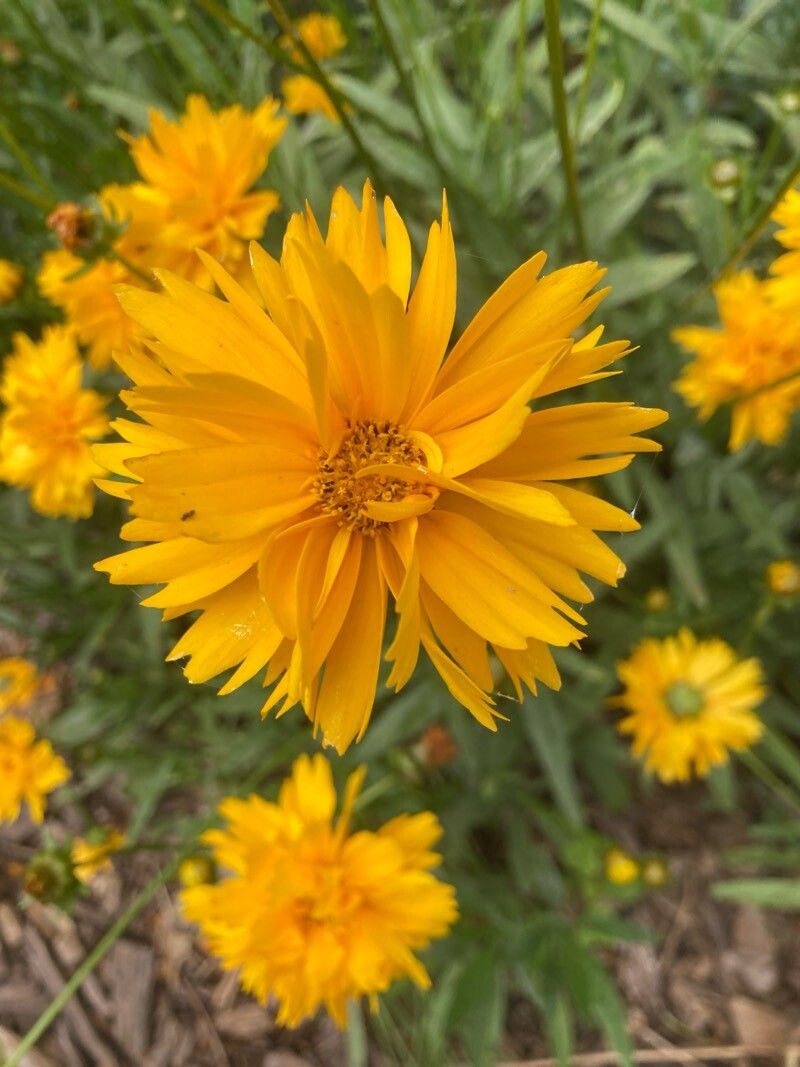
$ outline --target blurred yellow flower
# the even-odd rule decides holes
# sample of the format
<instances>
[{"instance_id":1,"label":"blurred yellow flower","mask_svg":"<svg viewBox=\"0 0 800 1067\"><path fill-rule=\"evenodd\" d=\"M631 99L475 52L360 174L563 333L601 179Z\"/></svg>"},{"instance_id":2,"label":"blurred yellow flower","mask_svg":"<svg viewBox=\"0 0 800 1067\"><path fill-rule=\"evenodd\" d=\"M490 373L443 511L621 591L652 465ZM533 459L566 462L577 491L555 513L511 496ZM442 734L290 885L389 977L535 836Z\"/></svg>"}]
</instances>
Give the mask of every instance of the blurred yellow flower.
<instances>
[{"instance_id":1,"label":"blurred yellow flower","mask_svg":"<svg viewBox=\"0 0 800 1067\"><path fill-rule=\"evenodd\" d=\"M290 220L280 263L253 244L253 271L267 310L263 310L208 256L202 258L228 301L208 295L163 271L163 295L130 288L120 296L131 317L158 339L157 358L133 354L120 364L137 385L122 398L147 423L120 420L116 426L128 443L102 447L97 458L128 482L107 480L104 489L131 501L133 518L121 531L125 540L156 542L97 563L117 584L168 583L144 602L172 616L202 611L169 655L191 658L184 672L194 683L239 666L220 692L230 692L268 664L265 685L275 685L261 712L302 704L313 723L340 753L364 733L371 715L380 665L388 594L394 599L400 622L386 657L395 664L388 681L397 690L411 678L422 645L454 697L490 729L497 729L490 652L496 654L517 688L561 684L549 646L565 646L582 637L582 618L564 598L588 603L593 596L577 571L616 585L623 565L593 531L638 529L630 514L560 482L625 468L638 451L658 451L659 445L635 435L664 421L665 413L622 402L545 406L542 398L599 378L629 350L625 341L600 344L601 327L574 343L571 335L605 295L591 292L604 273L590 262L538 277L546 257L540 253L517 270L480 310L445 360L457 301L455 254L447 210L432 227L418 279L411 295L411 250L407 230L390 201L385 202L386 244L381 240L376 199L367 184L360 211L342 188L334 196L327 240L309 211Z\"/></svg>"},{"instance_id":2,"label":"blurred yellow flower","mask_svg":"<svg viewBox=\"0 0 800 1067\"><path fill-rule=\"evenodd\" d=\"M778 257L772 264L769 271L775 276L767 283L770 294L776 306L789 312L800 313L800 187L788 191L773 213L772 219L784 228L775 233L776 238L788 251Z\"/></svg>"},{"instance_id":3,"label":"blurred yellow flower","mask_svg":"<svg viewBox=\"0 0 800 1067\"><path fill-rule=\"evenodd\" d=\"M97 840L91 840L84 838L76 838L73 843L71 851L71 858L75 877L84 884L88 884L97 872L109 869L112 865L111 856L126 845L126 835L116 828L105 830Z\"/></svg>"},{"instance_id":4,"label":"blurred yellow flower","mask_svg":"<svg viewBox=\"0 0 800 1067\"><path fill-rule=\"evenodd\" d=\"M625 886L633 883L639 878L640 872L639 864L629 853L618 847L613 847L607 853L604 860L604 870L606 879L611 883L618 886Z\"/></svg>"},{"instance_id":5,"label":"blurred yellow flower","mask_svg":"<svg viewBox=\"0 0 800 1067\"><path fill-rule=\"evenodd\" d=\"M644 884L651 888L659 888L665 885L669 880L670 873L668 864L662 857L649 857L642 862L641 869L641 878Z\"/></svg>"},{"instance_id":6,"label":"blurred yellow flower","mask_svg":"<svg viewBox=\"0 0 800 1067\"><path fill-rule=\"evenodd\" d=\"M766 572L766 578L769 588L778 595L795 595L800 594L800 566L791 559L772 561L768 566Z\"/></svg>"},{"instance_id":7,"label":"blurred yellow flower","mask_svg":"<svg viewBox=\"0 0 800 1067\"><path fill-rule=\"evenodd\" d=\"M0 258L0 305L11 302L16 296L21 288L24 276L24 272L19 266L8 260Z\"/></svg>"},{"instance_id":8,"label":"blurred yellow flower","mask_svg":"<svg viewBox=\"0 0 800 1067\"><path fill-rule=\"evenodd\" d=\"M347 42L338 19L332 15L313 12L295 22L295 30L315 59L322 60L335 56L344 48ZM296 49L290 36L285 35L280 38L281 45L290 51L295 60L302 63L304 58L301 52Z\"/></svg>"},{"instance_id":9,"label":"blurred yellow flower","mask_svg":"<svg viewBox=\"0 0 800 1067\"><path fill-rule=\"evenodd\" d=\"M114 285L135 280L123 264L107 259L99 259L89 264L70 251L61 249L45 252L37 279L38 286L43 295L64 312L68 326L73 330L78 341L87 347L87 358L94 367L101 370L107 367L115 350L126 349L138 334L138 329L122 308L114 292Z\"/></svg>"},{"instance_id":10,"label":"blurred yellow flower","mask_svg":"<svg viewBox=\"0 0 800 1067\"><path fill-rule=\"evenodd\" d=\"M664 587L652 587L645 595L644 601L646 609L650 612L655 613L659 613L667 610L670 606L670 594Z\"/></svg>"},{"instance_id":11,"label":"blurred yellow flower","mask_svg":"<svg viewBox=\"0 0 800 1067\"><path fill-rule=\"evenodd\" d=\"M330 97L322 86L312 78L302 74L286 77L282 82L281 86L286 108L292 114L319 113L336 123L341 121Z\"/></svg>"},{"instance_id":12,"label":"blurred yellow flower","mask_svg":"<svg viewBox=\"0 0 800 1067\"><path fill-rule=\"evenodd\" d=\"M617 672L626 690L611 702L628 713L618 726L620 733L632 735L632 750L635 755L644 759L646 769L655 773L665 783L688 780L692 775L705 776L712 766L726 762L729 750L745 750L761 736L763 724L754 710L765 696L761 666L757 659L738 660L732 648L718 637L700 641L685 627L677 635L660 640L648 638L640 643L629 658L617 664Z\"/></svg>"},{"instance_id":13,"label":"blurred yellow flower","mask_svg":"<svg viewBox=\"0 0 800 1067\"><path fill-rule=\"evenodd\" d=\"M89 442L102 436L108 431L108 421L104 411L106 400L94 391L81 388L82 366L72 333L64 327L46 328L40 341L35 342L23 334L14 335L14 348L4 365L0 393L5 409L0 420L0 480L30 490L31 505L44 515L77 518L91 515L94 500L93 479L102 472L93 458Z\"/></svg>"},{"instance_id":14,"label":"blurred yellow flower","mask_svg":"<svg viewBox=\"0 0 800 1067\"><path fill-rule=\"evenodd\" d=\"M227 797L219 808L227 826L202 835L220 866L232 873L217 884L185 888L181 895L185 917L200 926L211 952L229 969L238 969L243 988L263 1002L272 994L279 1001L277 1024L293 1027L324 1005L340 1027L346 1025L346 1001L368 995L372 1004L397 978L408 977L425 989L431 980L415 953L446 934L458 916L454 890L430 873L441 859L431 848L442 834L434 814L400 815L376 831L349 832L350 813L363 779L363 768L349 777L339 818L335 821L336 796L329 762L321 755L300 757L282 786L276 805L254 795L245 800Z\"/></svg>"},{"instance_id":15,"label":"blurred yellow flower","mask_svg":"<svg viewBox=\"0 0 800 1067\"><path fill-rule=\"evenodd\" d=\"M137 138L127 137L132 158L143 181L106 190L107 203L113 203L115 216L128 222L132 239L145 246L143 257L147 266L163 266L207 288L214 287L210 275L194 252L203 249L233 272L246 255L248 241L262 236L268 215L280 205L277 193L269 189L250 190L266 168L271 151L283 133L287 120L277 116L278 102L268 96L250 113L237 104L214 113L203 95L189 95L184 116L172 123L156 110L150 110L150 132Z\"/></svg>"},{"instance_id":16,"label":"blurred yellow flower","mask_svg":"<svg viewBox=\"0 0 800 1067\"><path fill-rule=\"evenodd\" d=\"M722 329L688 326L673 330L672 338L697 357L685 366L674 386L688 404L698 408L698 416L705 421L724 403L733 404L729 449L734 452L753 437L769 445L778 444L786 434L792 414L800 404L800 317L778 309L769 295L769 283L758 280L751 272L741 272L720 282L715 289Z\"/></svg>"},{"instance_id":17,"label":"blurred yellow flower","mask_svg":"<svg viewBox=\"0 0 800 1067\"><path fill-rule=\"evenodd\" d=\"M29 660L19 657L5 657L0 660L0 715L12 709L21 707L28 703L42 686L42 680L34 664Z\"/></svg>"},{"instance_id":18,"label":"blurred yellow flower","mask_svg":"<svg viewBox=\"0 0 800 1067\"><path fill-rule=\"evenodd\" d=\"M11 716L0 719L0 822L14 821L19 816L22 802L26 802L32 818L40 824L43 820L46 796L69 778L70 772L61 758L55 754L49 742L44 740L36 741L34 727L27 721Z\"/></svg>"},{"instance_id":19,"label":"blurred yellow flower","mask_svg":"<svg viewBox=\"0 0 800 1067\"><path fill-rule=\"evenodd\" d=\"M217 873L215 861L209 856L204 854L199 854L188 857L181 861L178 870L178 878L182 887L186 889L215 882Z\"/></svg>"}]
</instances>

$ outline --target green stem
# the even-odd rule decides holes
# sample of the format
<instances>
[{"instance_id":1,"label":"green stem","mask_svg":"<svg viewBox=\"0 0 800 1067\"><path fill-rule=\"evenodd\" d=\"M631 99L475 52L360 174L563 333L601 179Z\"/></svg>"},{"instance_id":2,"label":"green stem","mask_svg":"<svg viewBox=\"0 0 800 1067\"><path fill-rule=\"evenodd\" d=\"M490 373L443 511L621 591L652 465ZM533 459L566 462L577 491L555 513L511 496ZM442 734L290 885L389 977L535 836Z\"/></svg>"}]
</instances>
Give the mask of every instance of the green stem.
<instances>
[{"instance_id":1,"label":"green stem","mask_svg":"<svg viewBox=\"0 0 800 1067\"><path fill-rule=\"evenodd\" d=\"M774 773L770 767L753 752L748 750L738 753L739 759L747 768L757 778L780 799L783 804L795 815L800 815L800 798Z\"/></svg>"},{"instance_id":2,"label":"green stem","mask_svg":"<svg viewBox=\"0 0 800 1067\"><path fill-rule=\"evenodd\" d=\"M512 190L518 187L521 164L521 153L523 145L523 110L525 83L525 58L526 50L528 17L526 0L519 0L515 62L514 111L515 140L512 179Z\"/></svg>"},{"instance_id":3,"label":"green stem","mask_svg":"<svg viewBox=\"0 0 800 1067\"><path fill-rule=\"evenodd\" d=\"M584 73L578 96L575 110L573 134L576 142L580 143L581 128L585 106L591 82L598 45L599 33L602 17L603 0L595 0L584 63Z\"/></svg>"},{"instance_id":4,"label":"green stem","mask_svg":"<svg viewBox=\"0 0 800 1067\"><path fill-rule=\"evenodd\" d=\"M0 173L0 186L2 186L28 202L43 212L49 212L54 206L54 201L50 201L26 188L26 187L4 173Z\"/></svg>"},{"instance_id":5,"label":"green stem","mask_svg":"<svg viewBox=\"0 0 800 1067\"><path fill-rule=\"evenodd\" d=\"M20 166L30 179L54 202L55 193L49 182L45 179L32 159L19 143L13 133L1 118L0 121L0 136L16 159Z\"/></svg>"},{"instance_id":6,"label":"green stem","mask_svg":"<svg viewBox=\"0 0 800 1067\"><path fill-rule=\"evenodd\" d=\"M215 0L195 0L196 3L214 17L231 28L239 32L262 49L273 59L299 72L305 72L305 68L293 58L291 54L240 20Z\"/></svg>"},{"instance_id":7,"label":"green stem","mask_svg":"<svg viewBox=\"0 0 800 1067\"><path fill-rule=\"evenodd\" d=\"M559 139L567 202L572 219L578 253L584 260L588 257L573 145L570 133L564 84L563 47L560 26L560 0L545 0L544 8L551 91L554 117Z\"/></svg>"},{"instance_id":8,"label":"green stem","mask_svg":"<svg viewBox=\"0 0 800 1067\"><path fill-rule=\"evenodd\" d=\"M130 925L174 872L178 864L177 860L157 874L143 889L101 939L39 1017L4 1064L3 1067L19 1067L24 1057L36 1044L98 964Z\"/></svg>"}]
</instances>

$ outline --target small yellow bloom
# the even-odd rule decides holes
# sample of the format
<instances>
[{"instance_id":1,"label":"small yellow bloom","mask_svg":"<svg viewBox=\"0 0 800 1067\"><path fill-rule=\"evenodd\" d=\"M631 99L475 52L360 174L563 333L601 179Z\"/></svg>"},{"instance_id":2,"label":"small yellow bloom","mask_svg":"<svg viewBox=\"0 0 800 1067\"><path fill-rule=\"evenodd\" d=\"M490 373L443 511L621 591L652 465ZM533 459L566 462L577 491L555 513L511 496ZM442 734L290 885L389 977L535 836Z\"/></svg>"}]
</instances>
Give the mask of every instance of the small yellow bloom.
<instances>
[{"instance_id":1,"label":"small yellow bloom","mask_svg":"<svg viewBox=\"0 0 800 1067\"><path fill-rule=\"evenodd\" d=\"M94 875L101 871L110 869L112 865L111 856L126 845L126 835L115 827L104 832L97 841L84 838L76 838L72 844L71 856L75 877L84 884L90 882Z\"/></svg>"},{"instance_id":2,"label":"small yellow bloom","mask_svg":"<svg viewBox=\"0 0 800 1067\"><path fill-rule=\"evenodd\" d=\"M19 816L22 802L26 802L32 818L40 824L43 820L46 796L69 778L70 773L64 761L54 753L49 741L36 740L34 728L29 722L12 716L0 719L0 821L12 822Z\"/></svg>"},{"instance_id":3,"label":"small yellow bloom","mask_svg":"<svg viewBox=\"0 0 800 1067\"><path fill-rule=\"evenodd\" d=\"M63 327L46 328L40 341L36 343L23 334L15 334L13 352L6 360L0 385L0 398L6 406L0 421L0 480L30 490L32 506L44 515L77 518L91 515L94 499L93 480L101 471L92 456L89 442L104 435L108 428L104 398L95 392L81 388L82 366L72 333Z\"/></svg>"},{"instance_id":4,"label":"small yellow bloom","mask_svg":"<svg viewBox=\"0 0 800 1067\"><path fill-rule=\"evenodd\" d=\"M689 405L697 407L699 418L706 421L722 404L733 404L729 449L734 452L753 437L769 445L778 444L786 434L792 414L800 404L800 316L779 309L770 295L769 283L758 280L752 273L742 272L720 282L715 289L722 329L688 326L673 330L673 338L687 350L695 354L695 359L684 367L675 387Z\"/></svg>"},{"instance_id":5,"label":"small yellow bloom","mask_svg":"<svg viewBox=\"0 0 800 1067\"><path fill-rule=\"evenodd\" d=\"M646 594L644 600L646 609L650 612L655 613L659 613L665 611L670 605L670 596L668 591L661 587L652 587Z\"/></svg>"},{"instance_id":6,"label":"small yellow bloom","mask_svg":"<svg viewBox=\"0 0 800 1067\"><path fill-rule=\"evenodd\" d=\"M629 853L618 847L614 847L608 851L605 857L604 864L605 877L611 883L618 886L630 885L638 879L640 874L640 867L638 863Z\"/></svg>"},{"instance_id":7,"label":"small yellow bloom","mask_svg":"<svg viewBox=\"0 0 800 1067\"><path fill-rule=\"evenodd\" d=\"M360 209L342 188L335 193L326 238L309 210L290 219L279 262L254 243L251 270L264 305L260 306L208 255L202 258L227 300L211 296L168 272L159 272L163 294L130 287L119 295L130 315L159 342L120 363L136 384L122 398L143 421L119 420L124 442L98 448L97 458L124 480L103 481L103 488L131 502L133 519L122 530L125 540L155 542L97 563L117 584L167 583L144 603L175 616L201 611L169 655L190 658L184 673L197 683L234 668L222 691L228 693L266 667L265 685L273 687L261 713L301 705L325 741L341 752L366 731L375 700L389 597L394 601L399 623L386 657L395 664L387 683L400 690L425 652L453 696L490 730L498 728L493 661L499 659L517 691L561 684L550 646L566 646L583 636L583 619L570 602L589 603L593 595L578 571L616 586L625 568L595 531L631 531L639 526L627 512L564 483L623 469L639 451L658 451L659 444L637 435L665 420L665 413L624 402L549 404L546 398L602 377L630 350L626 341L601 342L601 326L575 342L572 336L605 294L593 291L604 272L594 263L577 264L542 276L543 252L518 268L477 314L447 355L456 307L456 258L447 209L430 228L427 248L413 288L410 236L390 200L385 200L383 238L377 200L367 183Z\"/></svg>"},{"instance_id":8,"label":"small yellow bloom","mask_svg":"<svg viewBox=\"0 0 800 1067\"><path fill-rule=\"evenodd\" d=\"M625 709L628 715L617 726L621 733L632 735L632 749L635 756L644 758L645 768L653 772L665 783L688 780L692 775L705 776L712 766L726 762L729 750L747 750L761 735L764 726L754 711L765 696L761 666L757 659L738 660L732 648L720 638L699 640L685 627L677 635L661 640L647 638L639 644L629 658L617 665L617 672L626 690L612 702Z\"/></svg>"},{"instance_id":9,"label":"small yellow bloom","mask_svg":"<svg viewBox=\"0 0 800 1067\"><path fill-rule=\"evenodd\" d=\"M199 854L188 857L181 862L178 869L178 878L181 885L185 890L197 886L210 884L216 881L216 864L210 856L203 854Z\"/></svg>"},{"instance_id":10,"label":"small yellow bloom","mask_svg":"<svg viewBox=\"0 0 800 1067\"><path fill-rule=\"evenodd\" d=\"M8 260L0 259L0 305L11 302L17 295L22 285L24 274L23 270L19 266Z\"/></svg>"},{"instance_id":11,"label":"small yellow bloom","mask_svg":"<svg viewBox=\"0 0 800 1067\"><path fill-rule=\"evenodd\" d=\"M800 594L800 566L792 560L785 559L774 561L767 566L766 578L769 588L775 593L782 596L790 596Z\"/></svg>"},{"instance_id":12,"label":"small yellow bloom","mask_svg":"<svg viewBox=\"0 0 800 1067\"><path fill-rule=\"evenodd\" d=\"M286 108L292 114L318 113L322 114L335 123L339 123L341 119L325 89L316 81L310 77L302 74L298 74L285 78L282 82L281 87Z\"/></svg>"},{"instance_id":13,"label":"small yellow bloom","mask_svg":"<svg viewBox=\"0 0 800 1067\"><path fill-rule=\"evenodd\" d=\"M0 659L0 715L15 708L21 707L29 702L42 686L43 682L34 664L29 660L18 657L8 657Z\"/></svg>"},{"instance_id":14,"label":"small yellow bloom","mask_svg":"<svg viewBox=\"0 0 800 1067\"><path fill-rule=\"evenodd\" d=\"M800 186L788 191L773 213L772 220L784 227L775 234L776 238L788 251L776 259L770 267L770 272L774 277L767 283L770 294L776 306L787 312L797 315L800 311Z\"/></svg>"},{"instance_id":15,"label":"small yellow bloom","mask_svg":"<svg viewBox=\"0 0 800 1067\"><path fill-rule=\"evenodd\" d=\"M425 989L431 980L415 953L446 934L458 916L454 890L430 873L441 859L431 848L442 833L434 814L401 815L374 832L349 830L350 812L364 776L361 770L349 777L339 818L334 822L336 799L330 765L322 755L299 757L274 804L252 795L247 799L226 798L219 809L227 826L203 835L221 867L231 872L222 882L185 889L181 894L185 918L199 925L211 951L227 969L238 969L243 988L263 1002L272 994L279 1001L277 1024L294 1027L324 1004L339 1026L346 1025L346 1001L367 995L372 1003L398 978L408 977Z\"/></svg>"},{"instance_id":16,"label":"small yellow bloom","mask_svg":"<svg viewBox=\"0 0 800 1067\"><path fill-rule=\"evenodd\" d=\"M294 28L315 59L322 60L335 56L344 48L347 42L338 19L332 15L313 12L298 20ZM286 35L280 38L280 44L289 51L297 62L303 62L304 56L294 45L290 36Z\"/></svg>"},{"instance_id":17,"label":"small yellow bloom","mask_svg":"<svg viewBox=\"0 0 800 1067\"><path fill-rule=\"evenodd\" d=\"M641 878L643 883L651 888L659 888L665 885L669 880L670 873L668 864L665 860L659 857L650 857L643 861L641 868Z\"/></svg>"}]
</instances>

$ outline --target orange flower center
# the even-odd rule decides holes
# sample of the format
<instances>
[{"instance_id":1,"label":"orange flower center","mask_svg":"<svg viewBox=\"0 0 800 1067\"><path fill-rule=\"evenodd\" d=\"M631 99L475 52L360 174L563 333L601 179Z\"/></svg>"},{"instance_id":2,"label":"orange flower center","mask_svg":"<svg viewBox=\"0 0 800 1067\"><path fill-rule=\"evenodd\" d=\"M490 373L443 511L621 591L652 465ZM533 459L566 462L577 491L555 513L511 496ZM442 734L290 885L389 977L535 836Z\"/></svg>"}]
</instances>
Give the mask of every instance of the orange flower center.
<instances>
[{"instance_id":1,"label":"orange flower center","mask_svg":"<svg viewBox=\"0 0 800 1067\"><path fill-rule=\"evenodd\" d=\"M388 523L369 517L367 506L371 503L389 503L401 500L411 492L419 492L419 485L388 474L378 473L359 477L359 472L376 464L391 464L414 467L427 464L425 453L404 432L402 427L390 423L363 420L356 423L342 441L335 453L321 452L317 475L313 483L313 489L319 499L321 509L338 517L340 524L372 536L388 527Z\"/></svg>"}]
</instances>

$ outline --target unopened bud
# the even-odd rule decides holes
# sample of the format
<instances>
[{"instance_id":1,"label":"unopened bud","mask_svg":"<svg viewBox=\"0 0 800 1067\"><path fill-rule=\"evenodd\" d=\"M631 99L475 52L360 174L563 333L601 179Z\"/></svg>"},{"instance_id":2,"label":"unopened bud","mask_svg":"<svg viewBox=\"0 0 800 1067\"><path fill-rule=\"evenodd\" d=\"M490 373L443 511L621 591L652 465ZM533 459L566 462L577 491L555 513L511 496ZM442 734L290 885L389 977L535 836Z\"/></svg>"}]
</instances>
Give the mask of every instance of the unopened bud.
<instances>
[{"instance_id":1,"label":"unopened bud","mask_svg":"<svg viewBox=\"0 0 800 1067\"><path fill-rule=\"evenodd\" d=\"M82 245L87 244L91 237L94 229L94 215L79 203L67 201L57 205L46 218L46 225L55 233L66 250L71 251Z\"/></svg>"}]
</instances>

